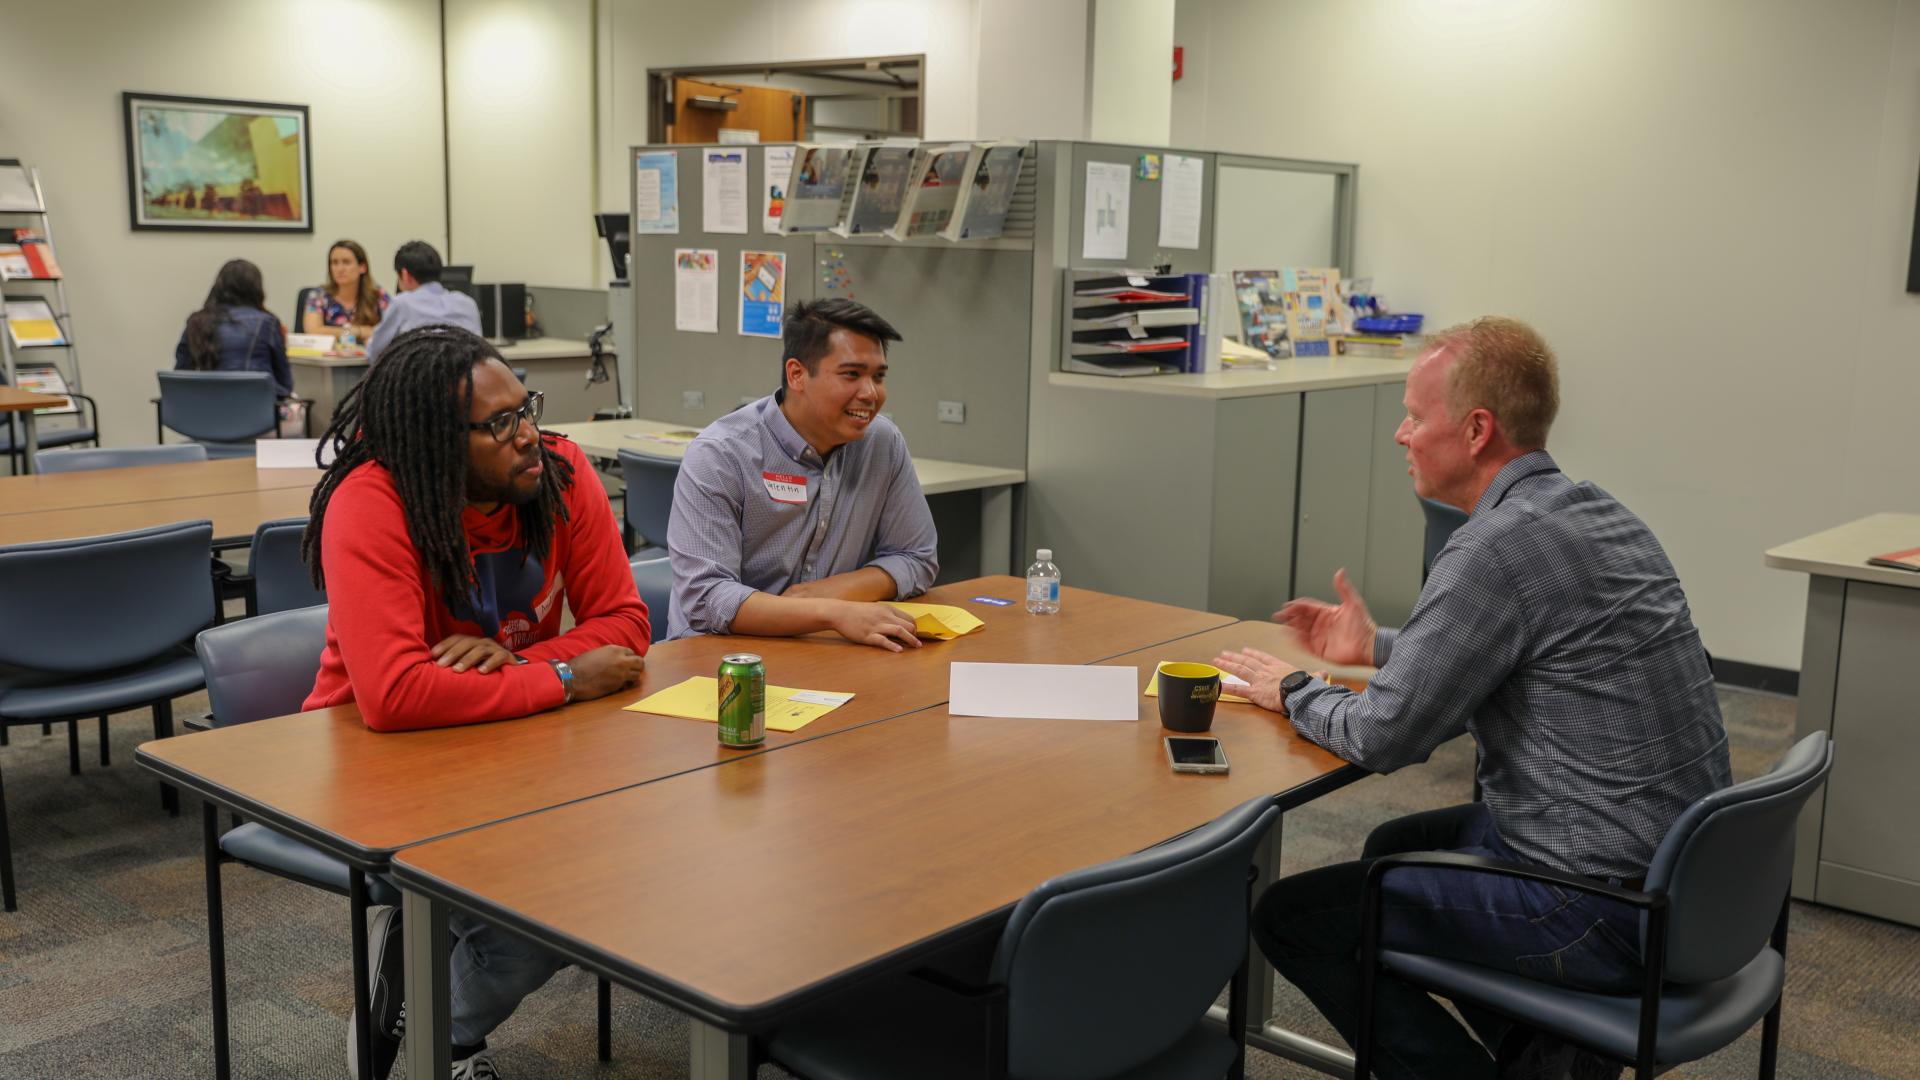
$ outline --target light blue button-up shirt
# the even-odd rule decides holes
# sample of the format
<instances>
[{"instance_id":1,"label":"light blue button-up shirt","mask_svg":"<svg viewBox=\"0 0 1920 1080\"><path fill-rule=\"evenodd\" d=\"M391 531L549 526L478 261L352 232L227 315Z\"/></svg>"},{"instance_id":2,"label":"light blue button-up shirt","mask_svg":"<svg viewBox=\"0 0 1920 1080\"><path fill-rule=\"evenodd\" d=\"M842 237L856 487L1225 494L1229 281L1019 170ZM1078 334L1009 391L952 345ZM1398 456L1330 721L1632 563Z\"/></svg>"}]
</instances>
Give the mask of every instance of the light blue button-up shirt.
<instances>
[{"instance_id":1,"label":"light blue button-up shirt","mask_svg":"<svg viewBox=\"0 0 1920 1080\"><path fill-rule=\"evenodd\" d=\"M390 305L367 344L367 357L370 363L377 360L383 350L396 336L410 329L433 324L448 324L483 336L477 304L468 295L448 290L436 280L392 296Z\"/></svg>"},{"instance_id":2,"label":"light blue button-up shirt","mask_svg":"<svg viewBox=\"0 0 1920 1080\"><path fill-rule=\"evenodd\" d=\"M792 585L877 565L896 582L896 599L918 595L931 586L937 573L937 533L903 436L889 418L877 415L863 438L836 448L823 459L795 430L771 395L712 422L688 447L677 479L667 538L675 579L669 618L669 637L728 633L739 607L757 590L779 595Z\"/></svg>"}]
</instances>

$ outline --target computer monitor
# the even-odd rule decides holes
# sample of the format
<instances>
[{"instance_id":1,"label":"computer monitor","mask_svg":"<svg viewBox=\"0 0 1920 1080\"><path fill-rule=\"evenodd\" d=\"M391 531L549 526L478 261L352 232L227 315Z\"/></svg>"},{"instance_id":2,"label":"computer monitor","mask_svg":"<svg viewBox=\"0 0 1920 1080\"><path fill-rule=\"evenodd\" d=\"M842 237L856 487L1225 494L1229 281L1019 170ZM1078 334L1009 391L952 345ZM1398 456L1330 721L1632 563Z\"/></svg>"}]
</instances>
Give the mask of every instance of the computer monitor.
<instances>
[{"instance_id":1,"label":"computer monitor","mask_svg":"<svg viewBox=\"0 0 1920 1080\"><path fill-rule=\"evenodd\" d=\"M442 266L440 282L447 290L465 292L472 295L474 265L470 264Z\"/></svg>"},{"instance_id":2,"label":"computer monitor","mask_svg":"<svg viewBox=\"0 0 1920 1080\"><path fill-rule=\"evenodd\" d=\"M599 213L594 215L597 235L607 240L616 280L627 280L627 259L630 243L630 215L626 213Z\"/></svg>"}]
</instances>

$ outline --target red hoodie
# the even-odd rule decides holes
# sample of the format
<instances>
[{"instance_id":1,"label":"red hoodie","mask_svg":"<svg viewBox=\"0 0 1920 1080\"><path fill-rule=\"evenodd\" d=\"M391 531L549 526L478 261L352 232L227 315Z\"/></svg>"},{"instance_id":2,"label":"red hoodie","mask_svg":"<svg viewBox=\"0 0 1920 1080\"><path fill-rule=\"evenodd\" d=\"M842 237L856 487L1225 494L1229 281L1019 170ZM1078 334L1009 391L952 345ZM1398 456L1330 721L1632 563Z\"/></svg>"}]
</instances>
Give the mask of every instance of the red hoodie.
<instances>
[{"instance_id":1,"label":"red hoodie","mask_svg":"<svg viewBox=\"0 0 1920 1080\"><path fill-rule=\"evenodd\" d=\"M564 496L570 519L558 524L545 567L523 551L517 509L505 502L488 515L468 506L461 517L479 581L476 610L457 615L445 607L410 538L396 486L384 466L371 462L353 469L330 498L321 543L329 607L326 645L317 679L304 710L358 702L365 725L380 732L461 725L524 716L563 704L564 691L549 659L568 660L602 645L620 644L644 655L650 642L649 614L637 593L608 499L583 453L569 440L546 436L547 446L573 464L574 482ZM429 649L453 633L493 638L530 662L485 674L439 667ZM559 636L562 598L575 614L575 628Z\"/></svg>"}]
</instances>

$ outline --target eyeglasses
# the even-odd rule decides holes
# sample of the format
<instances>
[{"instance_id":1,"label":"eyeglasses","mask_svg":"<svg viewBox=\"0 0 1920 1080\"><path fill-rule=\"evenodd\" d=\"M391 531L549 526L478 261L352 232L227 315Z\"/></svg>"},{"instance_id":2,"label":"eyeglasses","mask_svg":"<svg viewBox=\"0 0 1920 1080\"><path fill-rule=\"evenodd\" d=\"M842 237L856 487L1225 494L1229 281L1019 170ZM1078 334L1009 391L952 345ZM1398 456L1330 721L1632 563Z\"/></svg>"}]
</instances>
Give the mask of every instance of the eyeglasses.
<instances>
[{"instance_id":1,"label":"eyeglasses","mask_svg":"<svg viewBox=\"0 0 1920 1080\"><path fill-rule=\"evenodd\" d=\"M488 430L496 442L505 443L513 439L523 418L531 426L537 428L543 410L544 392L535 391L529 393L526 401L519 408L504 410L481 422L468 422L469 430Z\"/></svg>"}]
</instances>

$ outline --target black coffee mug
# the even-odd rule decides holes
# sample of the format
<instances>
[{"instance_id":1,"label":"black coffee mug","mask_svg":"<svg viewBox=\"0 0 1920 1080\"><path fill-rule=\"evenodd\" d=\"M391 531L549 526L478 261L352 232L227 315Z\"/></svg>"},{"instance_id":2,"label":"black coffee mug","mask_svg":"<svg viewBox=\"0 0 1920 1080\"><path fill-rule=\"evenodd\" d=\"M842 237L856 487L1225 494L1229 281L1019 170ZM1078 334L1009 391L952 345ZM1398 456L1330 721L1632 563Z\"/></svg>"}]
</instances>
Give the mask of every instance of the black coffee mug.
<instances>
[{"instance_id":1,"label":"black coffee mug","mask_svg":"<svg viewBox=\"0 0 1920 1080\"><path fill-rule=\"evenodd\" d=\"M1163 728L1188 734L1209 731L1221 690L1222 678L1220 670L1208 664L1181 662L1168 662L1160 665L1157 671L1159 707Z\"/></svg>"}]
</instances>

